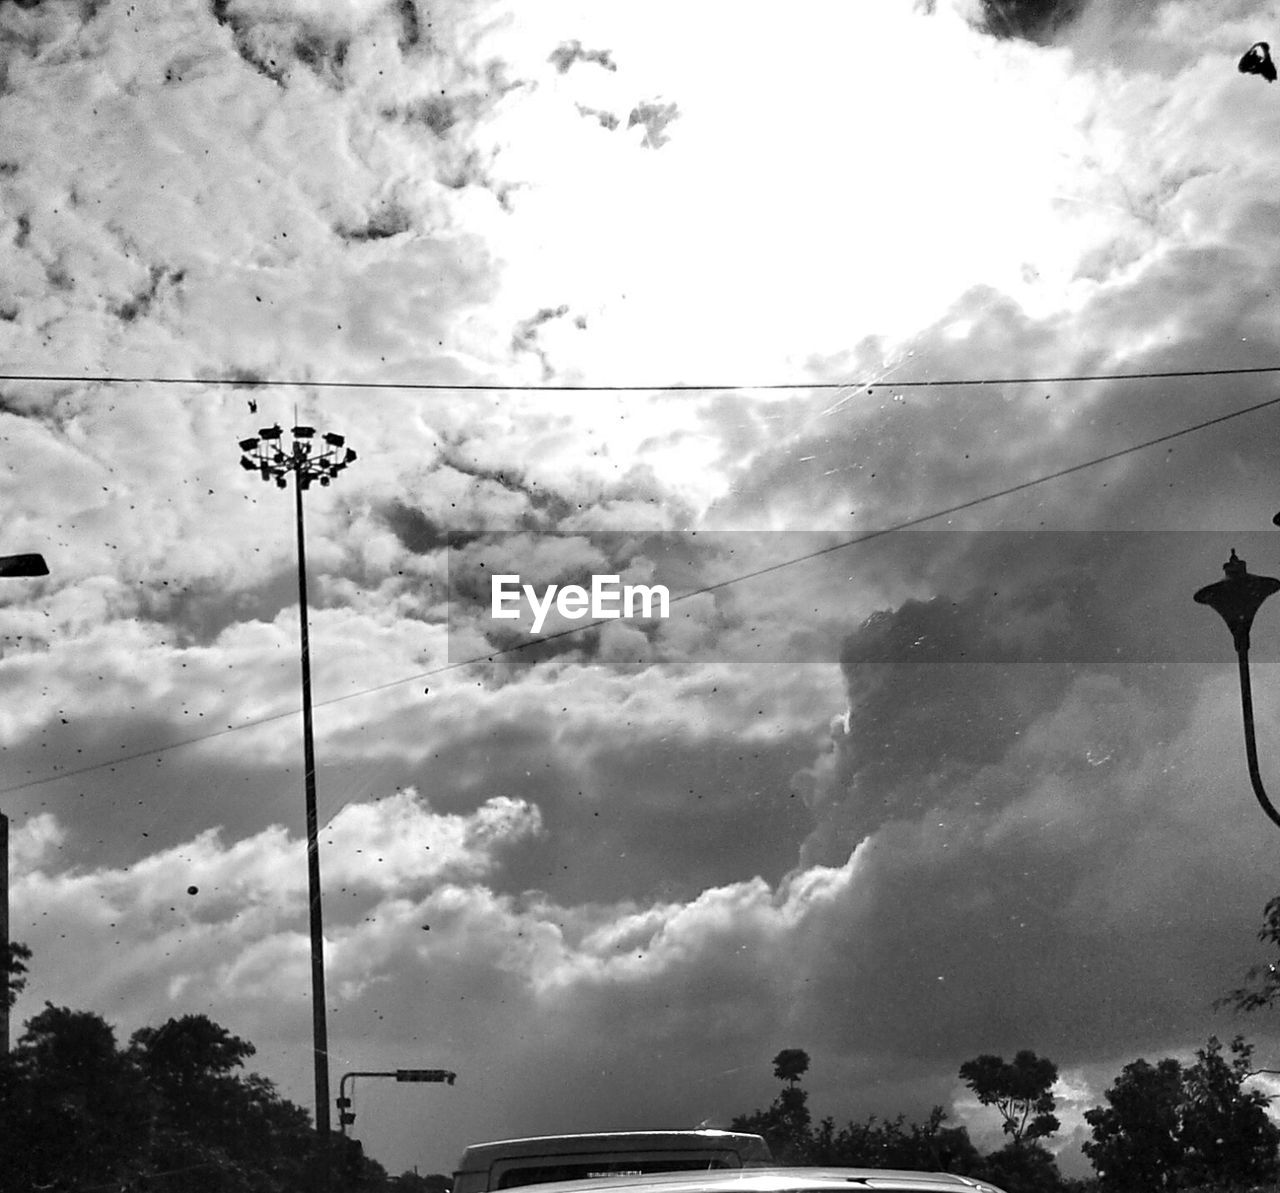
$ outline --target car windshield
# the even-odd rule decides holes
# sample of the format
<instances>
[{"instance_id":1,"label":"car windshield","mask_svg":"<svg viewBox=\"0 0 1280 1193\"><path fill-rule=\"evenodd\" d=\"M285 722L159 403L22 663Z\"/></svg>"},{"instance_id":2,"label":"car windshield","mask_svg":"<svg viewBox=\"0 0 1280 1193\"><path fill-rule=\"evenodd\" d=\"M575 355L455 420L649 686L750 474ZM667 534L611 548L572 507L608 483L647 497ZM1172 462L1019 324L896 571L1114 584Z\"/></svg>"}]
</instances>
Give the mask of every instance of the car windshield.
<instances>
[{"instance_id":1,"label":"car windshield","mask_svg":"<svg viewBox=\"0 0 1280 1193\"><path fill-rule=\"evenodd\" d=\"M605 1160L601 1158L515 1165L504 1170L498 1180L497 1188L507 1188L512 1186L613 1176L635 1176L650 1173L726 1168L731 1166L723 1157L689 1155L685 1157L675 1157L667 1159L625 1159Z\"/></svg>"},{"instance_id":2,"label":"car windshield","mask_svg":"<svg viewBox=\"0 0 1280 1193\"><path fill-rule=\"evenodd\" d=\"M468 1146L549 1136L719 1130L758 1135L778 1166L952 1173L1008 1190L1271 1188L1280 1176L1280 753L1280 150L1280 12L1259 0L799 0L794 4L484 0L0 0L0 803L7 1066L0 1062L0 1169L18 1189L157 1187L187 1171L287 1193L321 1184L447 1193ZM699 1156L507 1157L460 1176L457 1193L542 1178L736 1164L710 1142Z\"/></svg>"}]
</instances>

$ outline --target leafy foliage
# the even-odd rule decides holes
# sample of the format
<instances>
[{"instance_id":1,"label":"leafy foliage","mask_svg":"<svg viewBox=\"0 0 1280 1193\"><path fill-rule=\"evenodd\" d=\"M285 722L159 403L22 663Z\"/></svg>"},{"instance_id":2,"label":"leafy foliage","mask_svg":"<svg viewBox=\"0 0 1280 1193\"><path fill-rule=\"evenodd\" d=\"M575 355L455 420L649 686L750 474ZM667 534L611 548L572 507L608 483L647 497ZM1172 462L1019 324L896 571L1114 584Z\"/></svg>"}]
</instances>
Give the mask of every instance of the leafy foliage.
<instances>
[{"instance_id":1,"label":"leafy foliage","mask_svg":"<svg viewBox=\"0 0 1280 1193\"><path fill-rule=\"evenodd\" d=\"M1276 1161L1280 1131L1265 1112L1270 1099L1259 1091L1242 1088L1252 1071L1251 1060L1252 1048L1238 1035L1230 1042L1230 1059L1223 1056L1220 1041L1211 1037L1206 1048L1197 1051L1197 1062L1185 1071L1183 1085L1184 1102L1182 1132L1186 1154L1184 1165L1188 1182L1212 1180L1251 1184L1274 1179L1280 1169Z\"/></svg>"},{"instance_id":2,"label":"leafy foliage","mask_svg":"<svg viewBox=\"0 0 1280 1193\"><path fill-rule=\"evenodd\" d=\"M1105 1189L1169 1190L1199 1185L1244 1186L1275 1179L1280 1170L1277 1161L1280 1131L1266 1115L1267 1096L1243 1086L1251 1074L1251 1048L1239 1035L1231 1041L1229 1059L1215 1037L1196 1053L1197 1062L1185 1068L1173 1058L1153 1065L1142 1059L1128 1064L1105 1095L1108 1105L1085 1112L1094 1138L1083 1145Z\"/></svg>"},{"instance_id":3,"label":"leafy foliage","mask_svg":"<svg viewBox=\"0 0 1280 1193\"><path fill-rule=\"evenodd\" d=\"M1272 1007L1280 998L1280 964L1271 962L1251 967L1246 973L1246 985L1231 991L1217 1002L1219 1006L1226 1005L1245 1012ZM1257 934L1258 939L1274 948L1280 962L1280 895L1268 901L1264 908L1263 925Z\"/></svg>"},{"instance_id":4,"label":"leafy foliage","mask_svg":"<svg viewBox=\"0 0 1280 1193\"><path fill-rule=\"evenodd\" d=\"M296 1186L306 1172L312 1149L307 1112L279 1097L271 1083L256 1075L241 1076L236 1072L255 1049L203 1015L188 1015L154 1028L142 1028L132 1036L127 1055L149 1090L151 1120L149 1159L157 1170L182 1175L172 1188L192 1191L282 1189Z\"/></svg>"},{"instance_id":5,"label":"leafy foliage","mask_svg":"<svg viewBox=\"0 0 1280 1193\"><path fill-rule=\"evenodd\" d=\"M844 1166L936 1170L972 1173L981 1166L981 1158L964 1127L945 1127L946 1114L941 1106L935 1106L924 1123L907 1123L904 1116L883 1120L874 1115L859 1123L851 1122L836 1132L830 1118L824 1120L816 1134L815 1162Z\"/></svg>"},{"instance_id":6,"label":"leafy foliage","mask_svg":"<svg viewBox=\"0 0 1280 1193\"><path fill-rule=\"evenodd\" d=\"M117 1047L113 1029L100 1015L49 1005L30 1020L11 1052L0 1056L0 1189L143 1193L313 1193L333 1173L344 1193L441 1193L447 1178L406 1173L393 1179L351 1139L333 1138L326 1156L305 1110L281 1097L269 1079L240 1070L256 1049L203 1015L188 1015L136 1031L125 1049ZM13 943L5 960L9 1006L23 987L30 949Z\"/></svg>"},{"instance_id":7,"label":"leafy foliage","mask_svg":"<svg viewBox=\"0 0 1280 1193\"><path fill-rule=\"evenodd\" d=\"M796 1084L798 1077L786 1078L788 1082L768 1108L734 1118L732 1123L733 1129L758 1133L766 1139L776 1160L784 1164L800 1164L813 1163L814 1142L811 1127L811 1115L807 1105L808 1093ZM780 1076L782 1067L775 1058L775 1075Z\"/></svg>"},{"instance_id":8,"label":"leafy foliage","mask_svg":"<svg viewBox=\"0 0 1280 1193\"><path fill-rule=\"evenodd\" d=\"M780 1080L785 1081L794 1086L809 1068L810 1058L804 1050L798 1049L784 1049L773 1058L774 1074Z\"/></svg>"},{"instance_id":9,"label":"leafy foliage","mask_svg":"<svg viewBox=\"0 0 1280 1193\"><path fill-rule=\"evenodd\" d=\"M985 1106L995 1106L1002 1118L1002 1130L1013 1137L1014 1146L1055 1133L1061 1125L1053 1112L1056 1102L1051 1090L1058 1077L1057 1065L1029 1050L1020 1050L1010 1063L997 1056L983 1054L961 1065L959 1075Z\"/></svg>"},{"instance_id":10,"label":"leafy foliage","mask_svg":"<svg viewBox=\"0 0 1280 1193\"><path fill-rule=\"evenodd\" d=\"M1066 1187L1054 1158L1041 1144L1033 1142L1011 1143L985 1157L979 1171L982 1178L995 1184L1008 1193L1049 1193Z\"/></svg>"},{"instance_id":11,"label":"leafy foliage","mask_svg":"<svg viewBox=\"0 0 1280 1193\"><path fill-rule=\"evenodd\" d=\"M1105 1187L1128 1188L1135 1185L1152 1190L1169 1188L1183 1155L1179 1141L1182 1065L1169 1058L1153 1066L1142 1058L1127 1065L1104 1096L1109 1105L1088 1110L1084 1117L1092 1129L1093 1140L1082 1146Z\"/></svg>"},{"instance_id":12,"label":"leafy foliage","mask_svg":"<svg viewBox=\"0 0 1280 1193\"><path fill-rule=\"evenodd\" d=\"M301 1193L318 1187L324 1161L306 1111L281 1097L267 1078L238 1071L254 1047L202 1015L187 1016L136 1032L125 1050L117 1047L112 1028L97 1014L50 1005L28 1022L12 1053L0 1065L0 1187L67 1191L91 1188L161 1193ZM341 1188L351 1193L415 1186L392 1183L381 1166L365 1158L355 1141L335 1139L329 1165L343 1176Z\"/></svg>"},{"instance_id":13,"label":"leafy foliage","mask_svg":"<svg viewBox=\"0 0 1280 1193\"><path fill-rule=\"evenodd\" d=\"M7 1128L0 1135L0 1168L17 1188L77 1189L86 1177L105 1174L124 1183L138 1180L145 1168L144 1144L148 1121L145 1086L117 1048L111 1027L96 1014L49 1005L30 1021L8 1060L0 1093L0 1114Z\"/></svg>"},{"instance_id":14,"label":"leafy foliage","mask_svg":"<svg viewBox=\"0 0 1280 1193\"><path fill-rule=\"evenodd\" d=\"M971 1173L981 1170L982 1159L963 1127L945 1127L946 1114L941 1107L934 1107L926 1123L907 1123L904 1116L884 1120L872 1115L863 1122L850 1122L839 1129L830 1117L813 1127L807 1092L797 1084L809 1066L809 1055L800 1049L785 1049L774 1058L774 1076L787 1083L768 1108L733 1118L732 1129L763 1134L778 1163L785 1164L923 1169Z\"/></svg>"},{"instance_id":15,"label":"leafy foliage","mask_svg":"<svg viewBox=\"0 0 1280 1193\"><path fill-rule=\"evenodd\" d=\"M25 987L26 961L30 960L32 955L29 947L17 942L8 942L6 955L3 959L3 974L6 1004L10 1009L14 1006L19 994Z\"/></svg>"}]
</instances>

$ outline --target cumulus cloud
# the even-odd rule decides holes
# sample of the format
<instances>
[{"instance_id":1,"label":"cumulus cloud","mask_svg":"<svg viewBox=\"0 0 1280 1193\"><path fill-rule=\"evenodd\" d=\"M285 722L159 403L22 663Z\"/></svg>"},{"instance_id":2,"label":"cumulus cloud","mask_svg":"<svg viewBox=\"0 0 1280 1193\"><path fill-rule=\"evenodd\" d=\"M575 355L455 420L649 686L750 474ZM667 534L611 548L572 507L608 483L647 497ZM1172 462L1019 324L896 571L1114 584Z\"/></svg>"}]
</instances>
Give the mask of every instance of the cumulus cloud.
<instances>
[{"instance_id":1,"label":"cumulus cloud","mask_svg":"<svg viewBox=\"0 0 1280 1193\"><path fill-rule=\"evenodd\" d=\"M120 989L145 989L135 965L146 958L163 985L184 990L213 983L233 1002L287 994L297 975L272 960L305 955L302 921L307 904L304 846L279 825L227 843L218 829L209 829L190 840L146 855L124 868L67 869L51 854L66 834L52 815L31 820L16 842L21 873L12 891L14 930L40 954L40 989L56 990L94 935L113 937L120 968L99 974L83 992L88 1005L114 1006ZM374 803L348 805L324 827L329 929L338 939L337 956L355 966L362 949L351 937L385 905L418 904L445 886L475 882L492 871L502 850L540 827L536 810L509 800L495 799L467 817L436 814L410 790ZM163 1008L150 993L145 1008L155 1015ZM337 965L338 980L346 980L344 965Z\"/></svg>"},{"instance_id":2,"label":"cumulus cloud","mask_svg":"<svg viewBox=\"0 0 1280 1193\"><path fill-rule=\"evenodd\" d=\"M614 72L618 69L609 50L585 49L580 41L575 39L557 46L548 57L559 73L564 74L577 62L593 63L608 71Z\"/></svg>"}]
</instances>

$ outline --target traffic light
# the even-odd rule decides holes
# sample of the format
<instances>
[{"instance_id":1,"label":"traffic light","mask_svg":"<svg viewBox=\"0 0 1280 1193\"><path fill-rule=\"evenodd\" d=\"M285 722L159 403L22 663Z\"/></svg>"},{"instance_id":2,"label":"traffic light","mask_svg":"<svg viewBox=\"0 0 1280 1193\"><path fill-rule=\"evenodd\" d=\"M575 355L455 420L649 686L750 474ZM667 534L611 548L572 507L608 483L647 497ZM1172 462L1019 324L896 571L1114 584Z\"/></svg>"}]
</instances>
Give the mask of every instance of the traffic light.
<instances>
[{"instance_id":1,"label":"traffic light","mask_svg":"<svg viewBox=\"0 0 1280 1193\"><path fill-rule=\"evenodd\" d=\"M456 1072L438 1069L400 1069L395 1071L395 1079L399 1082L446 1082L452 1086L456 1078Z\"/></svg>"}]
</instances>

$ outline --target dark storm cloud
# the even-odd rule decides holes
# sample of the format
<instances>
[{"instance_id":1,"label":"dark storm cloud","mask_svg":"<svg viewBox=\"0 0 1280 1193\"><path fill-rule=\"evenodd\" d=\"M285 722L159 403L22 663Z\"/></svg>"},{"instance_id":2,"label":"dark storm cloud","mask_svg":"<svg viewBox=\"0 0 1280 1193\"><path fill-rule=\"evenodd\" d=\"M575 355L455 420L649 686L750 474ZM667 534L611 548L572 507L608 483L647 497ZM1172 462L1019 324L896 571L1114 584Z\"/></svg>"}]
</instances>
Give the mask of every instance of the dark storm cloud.
<instances>
[{"instance_id":1,"label":"dark storm cloud","mask_svg":"<svg viewBox=\"0 0 1280 1193\"><path fill-rule=\"evenodd\" d=\"M397 500L389 504L382 513L383 520L406 550L416 554L429 554L444 548L455 540L455 534L420 510Z\"/></svg>"},{"instance_id":2,"label":"dark storm cloud","mask_svg":"<svg viewBox=\"0 0 1280 1193\"><path fill-rule=\"evenodd\" d=\"M829 661L834 655L862 665L1053 664L1072 666L1220 662L1228 641L1188 602L1191 590L1217 579L1230 549L1264 569L1273 541L1258 531L914 531L837 534L722 532L622 532L471 534L450 541L450 656L456 663L483 651L482 640L501 650L523 643L537 658L599 648L599 629L630 625L648 641L647 657L686 662L796 663ZM569 585L585 590L577 616L558 610L557 595ZM628 587L642 593L665 590L664 603L627 595ZM1264 642L1254 656L1275 658L1276 646ZM1201 632L1188 635L1179 628L1189 618ZM857 635L840 645L851 627L866 621ZM903 594L932 591L928 599Z\"/></svg>"},{"instance_id":3,"label":"dark storm cloud","mask_svg":"<svg viewBox=\"0 0 1280 1193\"><path fill-rule=\"evenodd\" d=\"M656 751L654 728L638 724L630 731L624 714L612 733L577 734L548 725L551 734L531 752L555 761L536 780L514 775L542 811L546 834L511 851L496 889L517 891L537 888L564 905L623 900L691 900L704 890L732 883L746 873L777 882L794 864L797 851L812 822L807 808L791 789L790 776L813 752L812 728L777 732L762 740L727 740L668 729ZM607 871L597 863L608 857Z\"/></svg>"},{"instance_id":4,"label":"dark storm cloud","mask_svg":"<svg viewBox=\"0 0 1280 1193\"><path fill-rule=\"evenodd\" d=\"M877 612L846 640L840 656L850 703L844 732L836 736L833 755L807 776L809 797L819 823L809 847L814 859L837 863L862 839L893 821L916 821L938 808L963 810L1014 796L987 788L975 795L972 785L1023 745L1034 724L1059 704L1083 674L1126 676L1143 691L1162 693L1167 717L1163 736L1174 736L1189 713L1189 693L1173 678L1190 665L1229 662L1230 635L1213 614L1191 602L1194 589L1221 576L1208 562L1234 542L1264 559L1272 540L1265 534L1116 533L906 535L908 554L924 553L931 540L954 550L940 551L928 578L938 595ZM1114 755L1100 734L1093 756L1109 759ZM1260 647L1274 657L1274 641Z\"/></svg>"},{"instance_id":5,"label":"dark storm cloud","mask_svg":"<svg viewBox=\"0 0 1280 1193\"><path fill-rule=\"evenodd\" d=\"M394 202L385 202L371 213L368 219L357 225L340 225L335 228L337 235L345 241L357 243L386 239L408 233L412 227L412 214L403 206Z\"/></svg>"},{"instance_id":6,"label":"dark storm cloud","mask_svg":"<svg viewBox=\"0 0 1280 1193\"><path fill-rule=\"evenodd\" d=\"M1048 41L1068 24L1078 17L1088 0L980 0L982 26L988 32L1000 38L1021 38L1038 42Z\"/></svg>"},{"instance_id":7,"label":"dark storm cloud","mask_svg":"<svg viewBox=\"0 0 1280 1193\"><path fill-rule=\"evenodd\" d=\"M1222 892L1216 864L1189 858L1179 876L1152 877L1159 863L1134 835L1134 825L1145 821L1152 840L1166 843L1185 830L1161 808L1170 793L1154 789L1139 796L1083 765L1061 777L1063 807L1023 822L971 810L968 816L942 811L887 827L867 846L858 891L814 929L805 1011L816 1033L840 1053L902 1055L946 1067L982 1050L1000 1052L1029 1044L1072 1065L1109 1057L1128 1047L1136 1054L1203 1031L1247 940L1251 899L1242 891ZM1122 689L1087 686L1063 705L1079 715L1081 701L1098 701L1101 715L1119 714L1125 724L1112 730L1116 742L1137 728ZM1116 915L1107 904L1124 882L1172 900L1160 910ZM1029 756L994 769L987 779L1025 784ZM849 1012L861 1006L878 1008L873 1018L861 1019ZM1256 898L1267 886L1256 871L1251 884ZM1255 872L1261 855L1252 849L1249 868ZM980 799L983 786L974 782L969 795Z\"/></svg>"}]
</instances>

